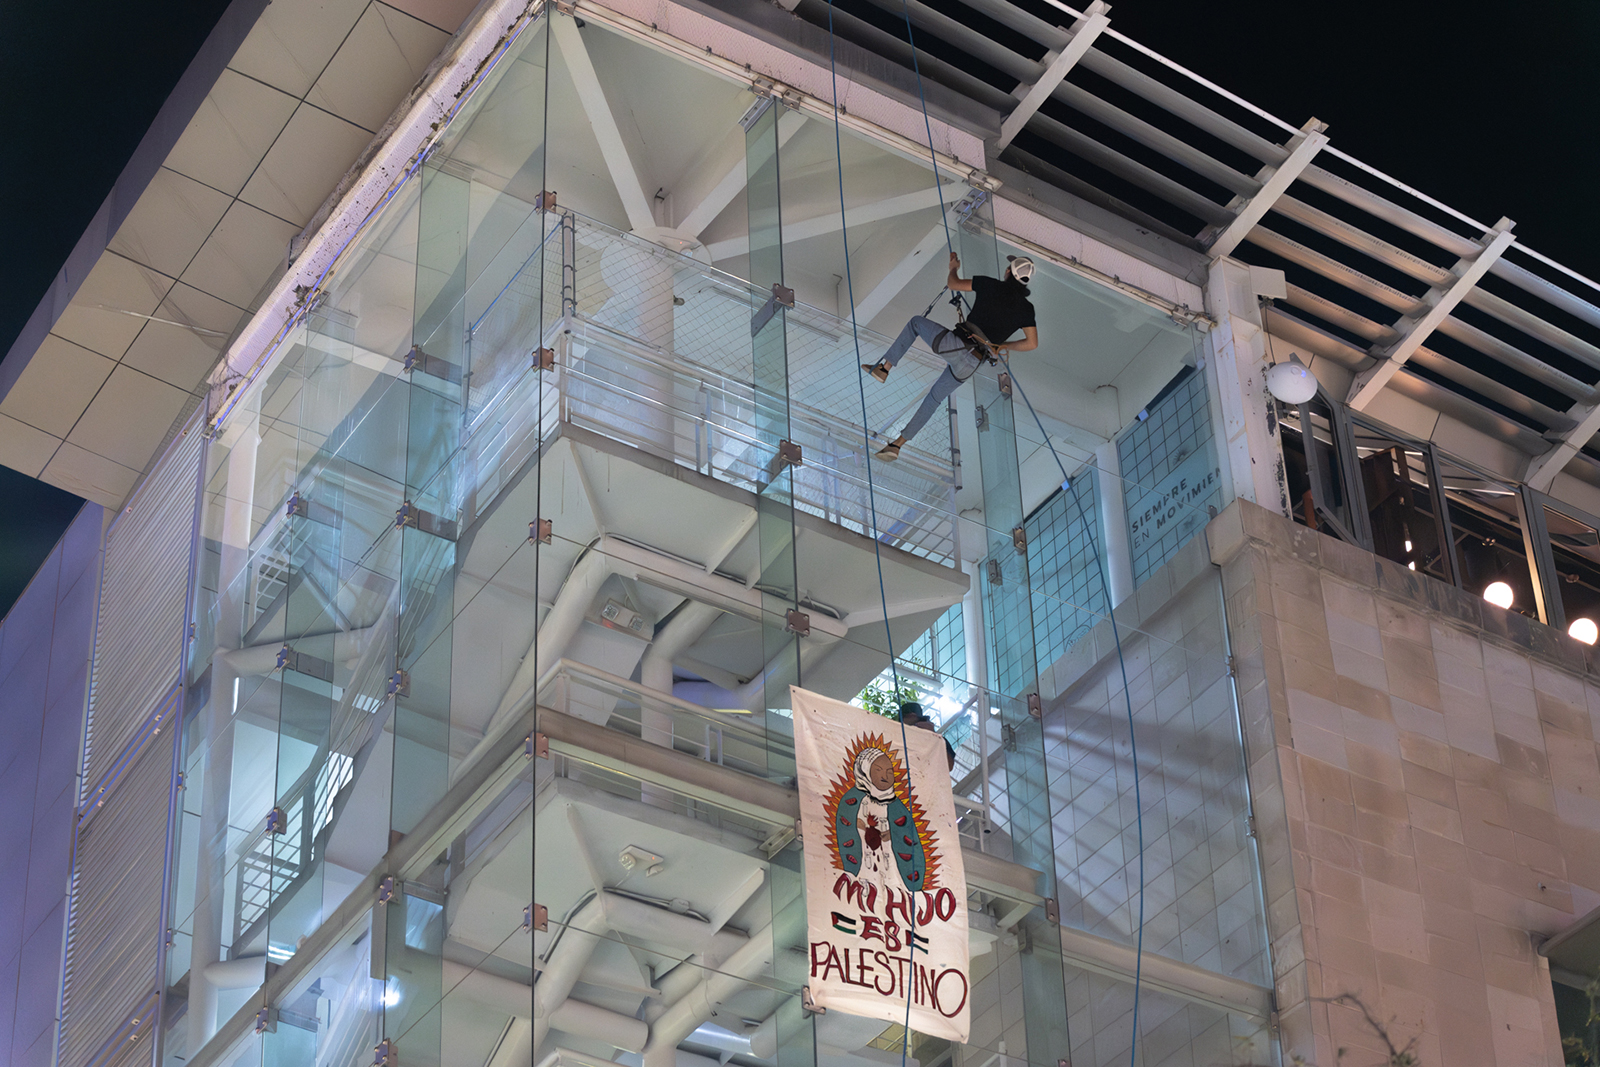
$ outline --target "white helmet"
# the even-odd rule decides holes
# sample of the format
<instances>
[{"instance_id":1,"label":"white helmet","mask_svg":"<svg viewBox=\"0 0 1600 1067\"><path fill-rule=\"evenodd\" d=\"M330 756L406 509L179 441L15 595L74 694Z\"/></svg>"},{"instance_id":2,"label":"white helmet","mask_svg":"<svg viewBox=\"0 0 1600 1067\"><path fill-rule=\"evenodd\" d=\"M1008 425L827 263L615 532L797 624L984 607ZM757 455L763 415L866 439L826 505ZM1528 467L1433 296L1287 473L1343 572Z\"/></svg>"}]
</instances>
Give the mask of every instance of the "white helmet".
<instances>
[{"instance_id":1,"label":"white helmet","mask_svg":"<svg viewBox=\"0 0 1600 1067\"><path fill-rule=\"evenodd\" d=\"M1029 282L1035 271L1035 265L1031 258L1024 256L1007 256L1010 271L1013 277L1025 284Z\"/></svg>"}]
</instances>

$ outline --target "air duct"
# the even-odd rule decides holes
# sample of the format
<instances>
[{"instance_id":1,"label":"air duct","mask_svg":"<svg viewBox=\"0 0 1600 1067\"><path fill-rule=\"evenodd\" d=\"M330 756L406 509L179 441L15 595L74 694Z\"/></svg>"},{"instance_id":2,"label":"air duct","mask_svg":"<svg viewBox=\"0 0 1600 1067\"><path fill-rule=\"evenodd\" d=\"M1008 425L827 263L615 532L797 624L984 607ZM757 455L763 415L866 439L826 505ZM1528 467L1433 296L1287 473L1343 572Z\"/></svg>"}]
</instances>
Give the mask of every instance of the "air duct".
<instances>
[{"instance_id":1,"label":"air duct","mask_svg":"<svg viewBox=\"0 0 1600 1067\"><path fill-rule=\"evenodd\" d=\"M264 954L208 963L203 972L206 980L214 989L223 990L256 989L265 981L265 966L268 960Z\"/></svg>"},{"instance_id":2,"label":"air duct","mask_svg":"<svg viewBox=\"0 0 1600 1067\"><path fill-rule=\"evenodd\" d=\"M687 681L676 683L672 689L672 694L679 699L711 708L740 709L753 712L763 710L766 705L766 689L769 679L775 678L781 681L792 674L792 669L786 661L787 652L780 654L759 673L737 689L729 690L710 682ZM828 635L819 637L814 630L812 638L801 643L799 658L801 678L828 652L832 650L841 638Z\"/></svg>"},{"instance_id":3,"label":"air duct","mask_svg":"<svg viewBox=\"0 0 1600 1067\"><path fill-rule=\"evenodd\" d=\"M643 581L713 608L754 619L762 618L762 593L696 565L607 535L589 547L573 568L517 670L485 732L492 737L502 721L523 707L537 689L539 664L553 664L563 656L607 577L616 574ZM812 614L810 641L844 638L849 630L843 622L825 615ZM473 755L460 765L464 769L472 763Z\"/></svg>"},{"instance_id":4,"label":"air duct","mask_svg":"<svg viewBox=\"0 0 1600 1067\"><path fill-rule=\"evenodd\" d=\"M534 984L533 1012L534 1016L533 1047L537 1048L542 1043L552 1024L551 1014L566 1001L606 927L601 901L597 895L582 907L565 928Z\"/></svg>"},{"instance_id":5,"label":"air duct","mask_svg":"<svg viewBox=\"0 0 1600 1067\"><path fill-rule=\"evenodd\" d=\"M580 1001L569 999L552 1013L550 1026L565 1033L605 1041L621 1051L639 1053L646 1047L650 1027L644 1021Z\"/></svg>"},{"instance_id":6,"label":"air duct","mask_svg":"<svg viewBox=\"0 0 1600 1067\"><path fill-rule=\"evenodd\" d=\"M768 968L774 957L773 931L770 925L748 939L744 945L725 961L720 971L711 971L687 993L666 1009L650 1027L650 1038L643 1051L643 1067L676 1067L677 1047L688 1035L713 1016L722 1002Z\"/></svg>"}]
</instances>

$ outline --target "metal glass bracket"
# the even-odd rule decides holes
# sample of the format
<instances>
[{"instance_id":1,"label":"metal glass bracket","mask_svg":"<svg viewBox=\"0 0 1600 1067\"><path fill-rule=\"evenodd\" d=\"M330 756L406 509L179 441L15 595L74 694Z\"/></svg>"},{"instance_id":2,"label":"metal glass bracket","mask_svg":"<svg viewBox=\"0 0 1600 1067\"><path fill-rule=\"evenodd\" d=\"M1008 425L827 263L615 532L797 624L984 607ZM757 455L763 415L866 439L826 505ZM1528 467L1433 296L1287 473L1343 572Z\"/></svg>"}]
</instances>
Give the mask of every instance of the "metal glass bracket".
<instances>
[{"instance_id":1,"label":"metal glass bracket","mask_svg":"<svg viewBox=\"0 0 1600 1067\"><path fill-rule=\"evenodd\" d=\"M752 337L756 336L761 330L776 314L780 307L791 309L795 306L794 290L774 282L772 292L767 301L752 319L751 333Z\"/></svg>"}]
</instances>

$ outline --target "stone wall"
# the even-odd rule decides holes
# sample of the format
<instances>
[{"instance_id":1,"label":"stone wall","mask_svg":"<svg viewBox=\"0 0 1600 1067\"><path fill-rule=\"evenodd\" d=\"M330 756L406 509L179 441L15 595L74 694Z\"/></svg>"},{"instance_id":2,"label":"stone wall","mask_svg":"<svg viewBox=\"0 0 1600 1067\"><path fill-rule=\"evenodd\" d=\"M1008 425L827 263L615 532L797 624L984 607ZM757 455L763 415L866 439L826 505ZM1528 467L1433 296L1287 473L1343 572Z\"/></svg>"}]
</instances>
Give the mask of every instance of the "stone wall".
<instances>
[{"instance_id":1,"label":"stone wall","mask_svg":"<svg viewBox=\"0 0 1600 1067\"><path fill-rule=\"evenodd\" d=\"M1401 1048L1413 1041L1423 1067L1558 1065L1562 1062L1549 975L1536 945L1600 903L1600 677L1590 649L1555 631L1241 501L1228 507L1206 530L1212 560L1221 565L1263 866L1284 1059L1332 1067L1343 1048L1346 1062L1384 1063L1388 1051L1361 1009L1363 1005Z\"/></svg>"}]
</instances>

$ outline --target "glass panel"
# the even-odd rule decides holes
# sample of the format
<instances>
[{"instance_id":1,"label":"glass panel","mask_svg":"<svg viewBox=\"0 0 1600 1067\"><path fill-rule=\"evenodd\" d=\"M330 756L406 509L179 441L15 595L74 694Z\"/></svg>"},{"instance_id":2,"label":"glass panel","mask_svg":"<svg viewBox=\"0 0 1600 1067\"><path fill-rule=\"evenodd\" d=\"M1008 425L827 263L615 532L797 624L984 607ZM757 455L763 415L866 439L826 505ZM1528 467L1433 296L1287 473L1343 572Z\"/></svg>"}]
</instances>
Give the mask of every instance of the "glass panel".
<instances>
[{"instance_id":1,"label":"glass panel","mask_svg":"<svg viewBox=\"0 0 1600 1067\"><path fill-rule=\"evenodd\" d=\"M1600 525L1565 508L1559 509L1546 505L1543 509L1543 518L1555 567L1554 586L1561 608L1561 623L1574 638L1592 645L1600 634L1600 554Z\"/></svg>"},{"instance_id":2,"label":"glass panel","mask_svg":"<svg viewBox=\"0 0 1600 1067\"><path fill-rule=\"evenodd\" d=\"M1017 535L1025 535L1013 381L986 367L974 375L975 405L983 409L978 436L988 557L984 611L990 623L989 651L995 686L1004 699L997 700L1004 755L1006 812L1009 822L1013 861L1040 872L1038 894L1048 900L1058 899L1042 720L1029 715L1026 695L1039 693L1037 641L1031 601L1029 555ZM1017 937L1028 946L1020 957L1026 1055L1031 1062L1042 1062L1069 1046L1063 1013L1064 988L1057 922L1040 906L1019 919ZM1000 277L1003 272L993 229L992 202L985 199L958 228L964 277Z\"/></svg>"},{"instance_id":3,"label":"glass panel","mask_svg":"<svg viewBox=\"0 0 1600 1067\"><path fill-rule=\"evenodd\" d=\"M1354 502L1350 500L1349 477L1342 445L1338 438L1340 428L1329 402L1320 394L1306 404L1284 412L1280 426L1285 445L1292 504L1299 521L1318 529L1326 527L1329 534L1359 545L1359 527Z\"/></svg>"},{"instance_id":4,"label":"glass panel","mask_svg":"<svg viewBox=\"0 0 1600 1067\"><path fill-rule=\"evenodd\" d=\"M1509 592L1509 599L1503 599L1501 605L1532 618L1537 618L1536 601L1515 488L1440 455L1438 465L1448 508L1449 526L1461 572L1460 586L1469 593L1482 596L1498 583L1508 588L1495 590L1496 599Z\"/></svg>"},{"instance_id":5,"label":"glass panel","mask_svg":"<svg viewBox=\"0 0 1600 1067\"><path fill-rule=\"evenodd\" d=\"M1193 536L1225 505L1205 376L1188 367L1152 403L1116 443L1129 531L1132 581L1137 588Z\"/></svg>"},{"instance_id":6,"label":"glass panel","mask_svg":"<svg viewBox=\"0 0 1600 1067\"><path fill-rule=\"evenodd\" d=\"M1070 487L1055 494L1030 516L1026 525L1030 575L1032 579L1032 607L1040 664L1053 664L1111 609L1101 562L1105 554L1100 528L1097 470L1087 467L1075 476Z\"/></svg>"},{"instance_id":7,"label":"glass panel","mask_svg":"<svg viewBox=\"0 0 1600 1067\"><path fill-rule=\"evenodd\" d=\"M1427 449L1386 434L1355 419L1352 423L1374 553L1414 570L1450 583L1452 579L1448 548L1429 468Z\"/></svg>"},{"instance_id":8,"label":"glass panel","mask_svg":"<svg viewBox=\"0 0 1600 1067\"><path fill-rule=\"evenodd\" d=\"M1184 1000L1144 986L1137 992L1137 1056L1133 1047L1135 1000L1133 983L1069 966L1068 994L1069 1028L1074 1035L1073 1061L1109 1065L1133 1062L1146 1067L1252 1067L1275 1062L1275 1045L1266 1020Z\"/></svg>"},{"instance_id":9,"label":"glass panel","mask_svg":"<svg viewBox=\"0 0 1600 1067\"><path fill-rule=\"evenodd\" d=\"M1143 888L1143 950L1267 986L1272 980L1253 838L1249 834L1249 793L1232 682L1227 667L1220 577L1207 563L1200 563L1191 577L1135 629L1122 629L1120 658L1108 624L1102 623L1055 667L1060 694L1047 714L1047 755L1060 774L1051 783L1052 816L1062 836L1056 862L1063 889L1062 923L1130 945L1139 942L1140 884ZM1130 709L1138 743L1141 807L1137 807L1127 733Z\"/></svg>"},{"instance_id":10,"label":"glass panel","mask_svg":"<svg viewBox=\"0 0 1600 1067\"><path fill-rule=\"evenodd\" d=\"M760 114L745 120L751 314L754 438L756 493L756 541L760 564L763 708L769 738L792 729L788 686L803 683L800 637L785 616L799 610L798 565L795 548L794 465L780 460L780 450L792 440L789 397L788 320L779 292L784 285L782 154L777 121L784 110L769 98ZM772 857L767 874L771 918L768 936L772 941L772 980L779 987L798 991L807 981L805 887L800 850L788 849ZM817 1062L817 1036L809 1014L779 1006L772 1015L776 1043L775 1058L781 1067L809 1067ZM793 773L792 740L786 745L768 747L768 771Z\"/></svg>"},{"instance_id":11,"label":"glass panel","mask_svg":"<svg viewBox=\"0 0 1600 1067\"><path fill-rule=\"evenodd\" d=\"M850 210L928 188L928 164L781 107L752 114L749 89L599 25L558 14L521 32L421 168L371 224L274 373L241 400L208 469L203 614L210 639L196 653L170 984L231 1001L175 1017L167 1061L182 1061L254 986L206 991L205 964L220 963L241 908L240 865L266 848L266 890L238 945L303 968L260 1047L271 1063L344 1063L385 1037L402 1045L402 1062L538 1062L560 1047L604 1060L694 1053L809 1066L835 1049L963 1064L1056 1063L1096 1040L1095 1023L1067 1044L1068 998L1051 898L1072 925L1103 905L1116 937L1130 932L1132 812L1121 793L1093 819L1082 807L1108 787L1073 746L1094 750L1115 791L1128 783L1125 721L1103 638L1112 534L1141 488L1160 491L1184 445L1130 454L1124 499L1103 494L1115 471L1082 466L1151 403L1146 437L1199 442L1195 397L1157 396L1193 351L1188 330L1063 268L1040 268L1045 347L1016 362L1046 425L1013 408L1025 383L986 372L941 403L893 463L867 460L918 408L946 361L914 348L885 384L858 375L891 341L850 321L874 308L892 331L939 289L945 257L930 257L906 292L867 298L944 225L932 203L880 227L834 226L839 179ZM843 1015L805 1016L800 856L788 820L735 797L789 785L795 768L785 686L795 680L844 699L876 686L881 711L915 695L951 746L960 831L972 851L973 1032L963 1050ZM1257 957L1239 928L1238 796L1215 690L1224 655L1192 635L1185 619L1129 620L1130 672L1144 774L1153 950L1242 975ZM399 882L398 894L313 964L302 941L394 846L426 830L446 790L538 703L539 715L611 754L560 741L462 819ZM726 128L713 160L679 160L707 189L743 174L745 188L715 212L662 195L631 203L594 135L600 101L644 130L670 129L687 97L706 128ZM965 175L941 175L968 275L1002 270L984 197L954 209ZM1122 848L1121 880L1085 882L1110 853L1085 857L1053 824ZM1088 655L1073 699L1097 714L1066 730L1065 666ZM1184 557L1179 536L1135 563L1155 583ZM680 775L739 775L725 792L688 786ZM529 900L549 906L549 932L521 928ZM758 319L778 281L797 299ZM802 465L773 464L783 440L802 446ZM1048 684L1040 721L1029 710L1043 664ZM284 810L284 835L259 830L273 804ZM1064 493L1054 450L1082 472ZM542 1013L523 1010L538 966ZM789 630L792 609L811 617L810 638ZM1184 841L1182 872L1157 854ZM546 153L545 93L558 103ZM856 309L836 278L854 271ZM966 489L955 446L967 436ZM642 97L635 82L679 89Z\"/></svg>"}]
</instances>

